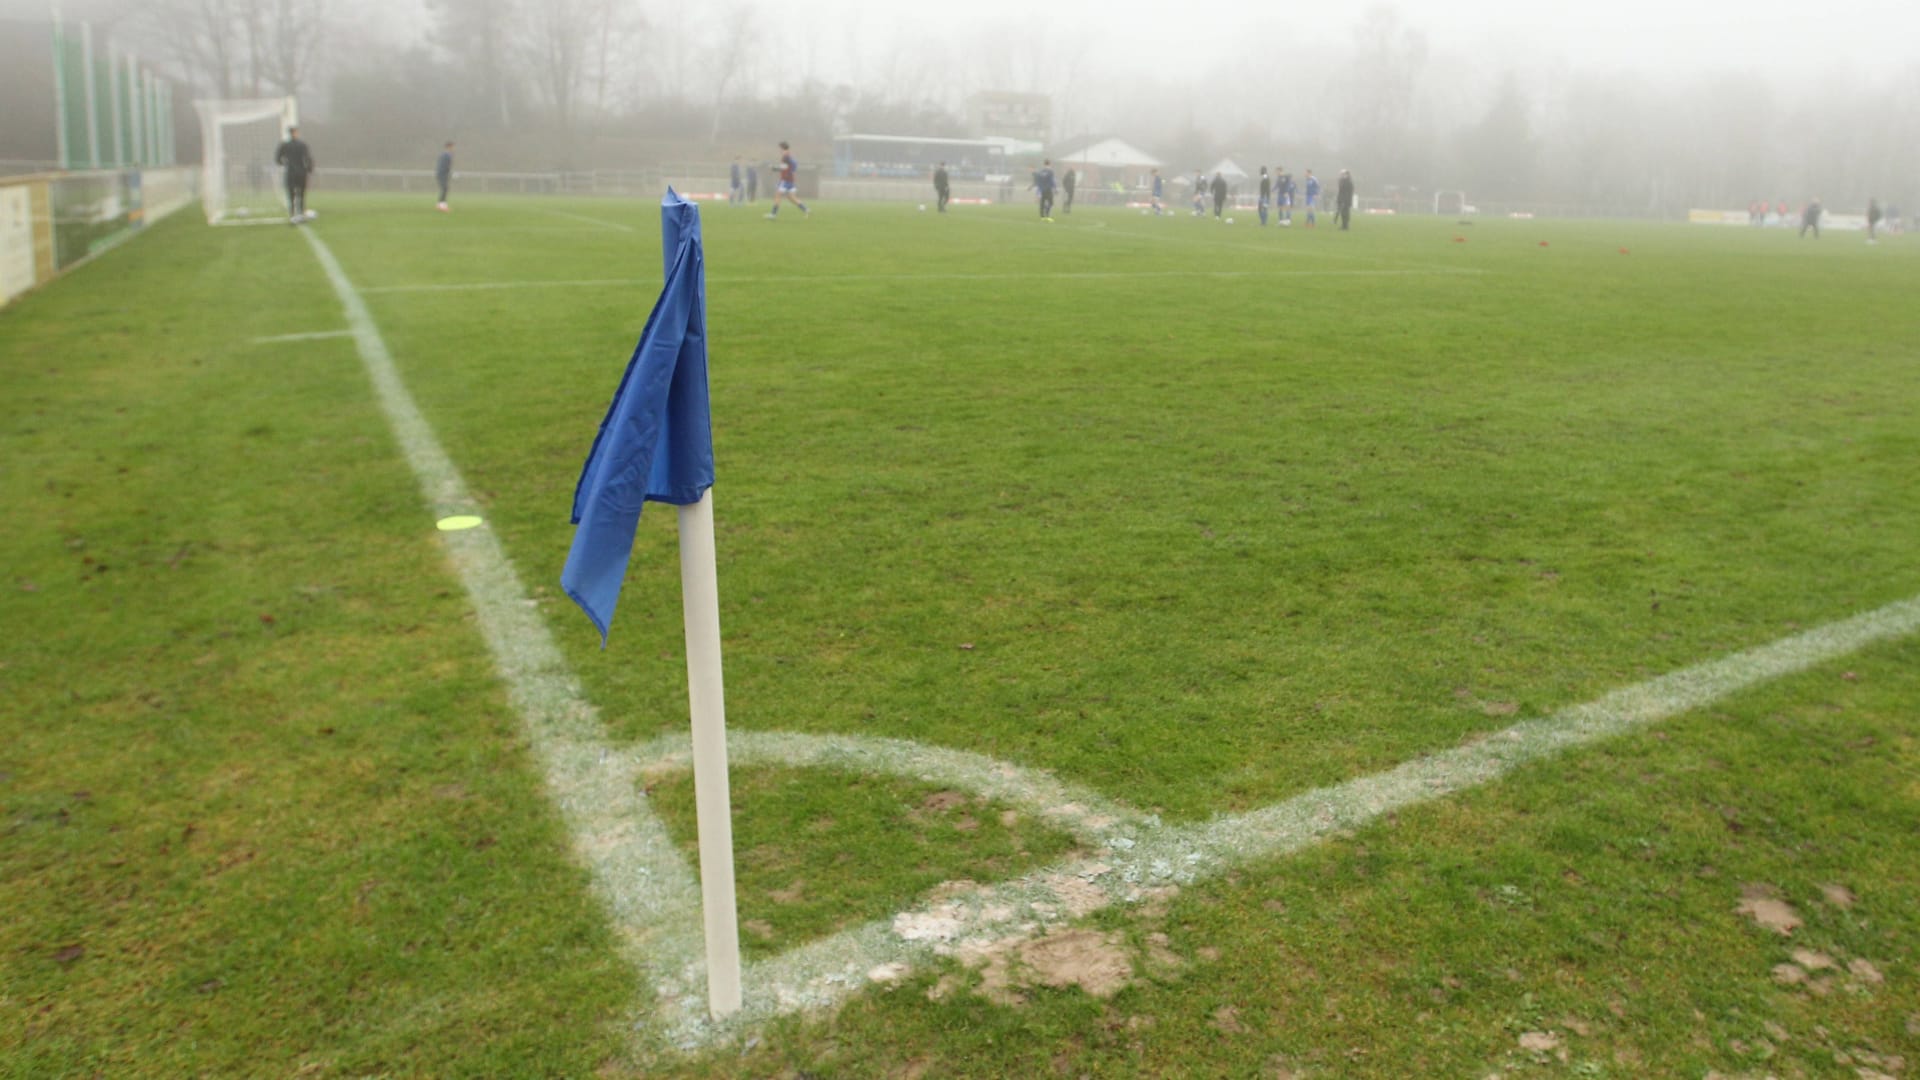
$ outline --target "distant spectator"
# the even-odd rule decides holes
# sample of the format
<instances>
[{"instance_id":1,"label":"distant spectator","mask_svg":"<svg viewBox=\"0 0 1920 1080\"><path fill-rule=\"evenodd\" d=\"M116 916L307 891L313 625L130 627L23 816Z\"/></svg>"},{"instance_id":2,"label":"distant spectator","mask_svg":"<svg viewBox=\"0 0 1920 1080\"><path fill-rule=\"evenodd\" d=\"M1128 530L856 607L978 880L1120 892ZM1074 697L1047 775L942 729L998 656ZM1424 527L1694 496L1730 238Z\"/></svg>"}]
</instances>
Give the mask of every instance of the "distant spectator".
<instances>
[{"instance_id":1,"label":"distant spectator","mask_svg":"<svg viewBox=\"0 0 1920 1080\"><path fill-rule=\"evenodd\" d=\"M1347 231L1350 226L1350 218L1355 202L1355 188L1349 170L1342 169L1339 177L1336 194L1336 215L1340 223L1339 227L1341 231Z\"/></svg>"},{"instance_id":2,"label":"distant spectator","mask_svg":"<svg viewBox=\"0 0 1920 1080\"><path fill-rule=\"evenodd\" d=\"M1066 171L1062 180L1062 190L1064 194L1063 213L1070 215L1077 185L1077 174L1070 166Z\"/></svg>"},{"instance_id":3,"label":"distant spectator","mask_svg":"<svg viewBox=\"0 0 1920 1080\"><path fill-rule=\"evenodd\" d=\"M757 191L759 174L758 169L755 165L749 164L746 169L747 202L751 203L757 201Z\"/></svg>"},{"instance_id":4,"label":"distant spectator","mask_svg":"<svg viewBox=\"0 0 1920 1080\"><path fill-rule=\"evenodd\" d=\"M932 181L936 196L938 213L945 213L950 197L950 178L945 162L941 161L933 172Z\"/></svg>"},{"instance_id":5,"label":"distant spectator","mask_svg":"<svg viewBox=\"0 0 1920 1080\"><path fill-rule=\"evenodd\" d=\"M1882 217L1882 210L1875 197L1870 197L1866 215L1867 222L1868 244L1877 243L1876 232Z\"/></svg>"}]
</instances>

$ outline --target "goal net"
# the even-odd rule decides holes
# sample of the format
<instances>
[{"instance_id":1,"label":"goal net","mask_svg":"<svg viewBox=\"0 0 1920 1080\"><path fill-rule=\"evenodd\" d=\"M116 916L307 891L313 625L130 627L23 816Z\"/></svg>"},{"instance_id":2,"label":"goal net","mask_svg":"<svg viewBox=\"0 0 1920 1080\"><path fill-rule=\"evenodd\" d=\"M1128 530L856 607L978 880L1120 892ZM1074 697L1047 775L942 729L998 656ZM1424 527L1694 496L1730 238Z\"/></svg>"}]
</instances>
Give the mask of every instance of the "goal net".
<instances>
[{"instance_id":1,"label":"goal net","mask_svg":"<svg viewBox=\"0 0 1920 1080\"><path fill-rule=\"evenodd\" d=\"M286 98L230 100L202 100L195 103L201 122L204 159L203 203L209 224L284 223L289 212L281 167L274 162L275 152L298 121L296 99Z\"/></svg>"}]
</instances>

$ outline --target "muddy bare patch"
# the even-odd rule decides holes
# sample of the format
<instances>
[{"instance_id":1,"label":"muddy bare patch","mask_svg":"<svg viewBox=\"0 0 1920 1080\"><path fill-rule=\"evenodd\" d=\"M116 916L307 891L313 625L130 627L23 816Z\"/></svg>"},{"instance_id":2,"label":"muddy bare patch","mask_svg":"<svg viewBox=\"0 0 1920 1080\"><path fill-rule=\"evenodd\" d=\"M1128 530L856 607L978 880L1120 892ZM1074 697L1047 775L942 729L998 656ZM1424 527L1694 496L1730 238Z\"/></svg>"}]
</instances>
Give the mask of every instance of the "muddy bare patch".
<instances>
[{"instance_id":1,"label":"muddy bare patch","mask_svg":"<svg viewBox=\"0 0 1920 1080\"><path fill-rule=\"evenodd\" d=\"M1761 927L1772 930L1783 936L1788 936L1804 922L1790 905L1778 897L1778 891L1771 886L1760 884L1747 884L1742 888L1742 898L1736 906L1736 912L1751 918Z\"/></svg>"},{"instance_id":2,"label":"muddy bare patch","mask_svg":"<svg viewBox=\"0 0 1920 1080\"><path fill-rule=\"evenodd\" d=\"M1799 948L1791 952L1793 961L1801 967L1809 971L1816 971L1835 967L1835 961L1828 955L1811 949Z\"/></svg>"},{"instance_id":3,"label":"muddy bare patch","mask_svg":"<svg viewBox=\"0 0 1920 1080\"><path fill-rule=\"evenodd\" d=\"M929 795L922 801L921 809L928 812L941 813L966 805L970 800L968 796L957 791L944 790Z\"/></svg>"},{"instance_id":4,"label":"muddy bare patch","mask_svg":"<svg viewBox=\"0 0 1920 1080\"><path fill-rule=\"evenodd\" d=\"M1884 981L1884 977L1872 963L1864 959L1855 959L1848 964L1848 971L1861 983L1869 985L1881 985Z\"/></svg>"},{"instance_id":5,"label":"muddy bare patch","mask_svg":"<svg viewBox=\"0 0 1920 1080\"><path fill-rule=\"evenodd\" d=\"M1243 1034L1248 1030L1239 1019L1240 1011L1237 1006L1227 1005L1215 1010L1209 1023L1210 1027L1224 1034L1232 1035Z\"/></svg>"},{"instance_id":6,"label":"muddy bare patch","mask_svg":"<svg viewBox=\"0 0 1920 1080\"><path fill-rule=\"evenodd\" d=\"M1857 901L1857 896L1847 886L1836 884L1825 884L1820 886L1821 893L1827 903L1843 910L1851 909Z\"/></svg>"},{"instance_id":7,"label":"muddy bare patch","mask_svg":"<svg viewBox=\"0 0 1920 1080\"><path fill-rule=\"evenodd\" d=\"M1550 1053L1560 1048L1562 1044L1561 1036L1553 1032L1531 1031L1519 1035L1518 1042L1521 1049L1535 1053Z\"/></svg>"},{"instance_id":8,"label":"muddy bare patch","mask_svg":"<svg viewBox=\"0 0 1920 1080\"><path fill-rule=\"evenodd\" d=\"M1103 933L1088 929L1071 929L1054 932L1021 944L1020 956L1040 984L1057 988L1077 986L1093 997L1107 998L1125 986L1132 976L1132 964L1116 933Z\"/></svg>"},{"instance_id":9,"label":"muddy bare patch","mask_svg":"<svg viewBox=\"0 0 1920 1080\"><path fill-rule=\"evenodd\" d=\"M786 889L776 890L770 890L767 895L773 900L780 903L797 903L804 897L805 885L804 881L796 879Z\"/></svg>"}]
</instances>

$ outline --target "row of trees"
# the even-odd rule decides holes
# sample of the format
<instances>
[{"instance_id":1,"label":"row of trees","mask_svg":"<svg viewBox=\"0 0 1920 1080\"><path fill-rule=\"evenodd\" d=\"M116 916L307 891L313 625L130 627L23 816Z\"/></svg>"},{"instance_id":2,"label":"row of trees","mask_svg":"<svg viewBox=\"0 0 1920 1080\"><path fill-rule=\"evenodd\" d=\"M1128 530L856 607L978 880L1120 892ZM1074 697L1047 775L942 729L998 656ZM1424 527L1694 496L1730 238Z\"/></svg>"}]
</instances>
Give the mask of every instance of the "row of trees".
<instances>
[{"instance_id":1,"label":"row of trees","mask_svg":"<svg viewBox=\"0 0 1920 1080\"><path fill-rule=\"evenodd\" d=\"M1541 203L1619 213L1676 213L1690 206L1743 206L1752 199L1898 200L1920 171L1920 68L1874 80L1838 72L1788 90L1757 74L1691 73L1656 83L1632 75L1552 69L1492 71L1438 49L1388 6L1364 11L1343 42L1261 34L1181 81L1116 69L1091 36L1050 33L1040 23L934 36L906 24L771 23L777 9L734 5L691 19L657 0L425 0L425 25L381 25L368 0L92 0L145 23L199 88L224 96L295 93L327 129L332 161L406 163L450 136L507 168L639 164L644 157L721 158L786 138L818 147L836 130L959 135L964 98L982 88L1050 93L1057 135L1116 133L1168 159L1175 170L1209 166L1222 155L1327 171L1351 166L1366 188L1465 189L1476 202Z\"/></svg>"}]
</instances>

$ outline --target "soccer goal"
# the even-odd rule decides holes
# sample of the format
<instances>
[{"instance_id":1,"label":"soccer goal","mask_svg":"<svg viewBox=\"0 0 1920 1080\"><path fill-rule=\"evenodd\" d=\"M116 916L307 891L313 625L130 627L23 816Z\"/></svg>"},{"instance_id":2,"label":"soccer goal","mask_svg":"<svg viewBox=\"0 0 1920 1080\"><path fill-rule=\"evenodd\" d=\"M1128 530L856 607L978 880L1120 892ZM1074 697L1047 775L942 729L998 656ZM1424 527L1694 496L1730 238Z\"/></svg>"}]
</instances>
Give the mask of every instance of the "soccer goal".
<instances>
[{"instance_id":1,"label":"soccer goal","mask_svg":"<svg viewBox=\"0 0 1920 1080\"><path fill-rule=\"evenodd\" d=\"M274 162L275 152L298 121L296 100L288 98L195 101L201 122L204 169L202 197L209 224L284 223L289 211L281 167Z\"/></svg>"}]
</instances>

